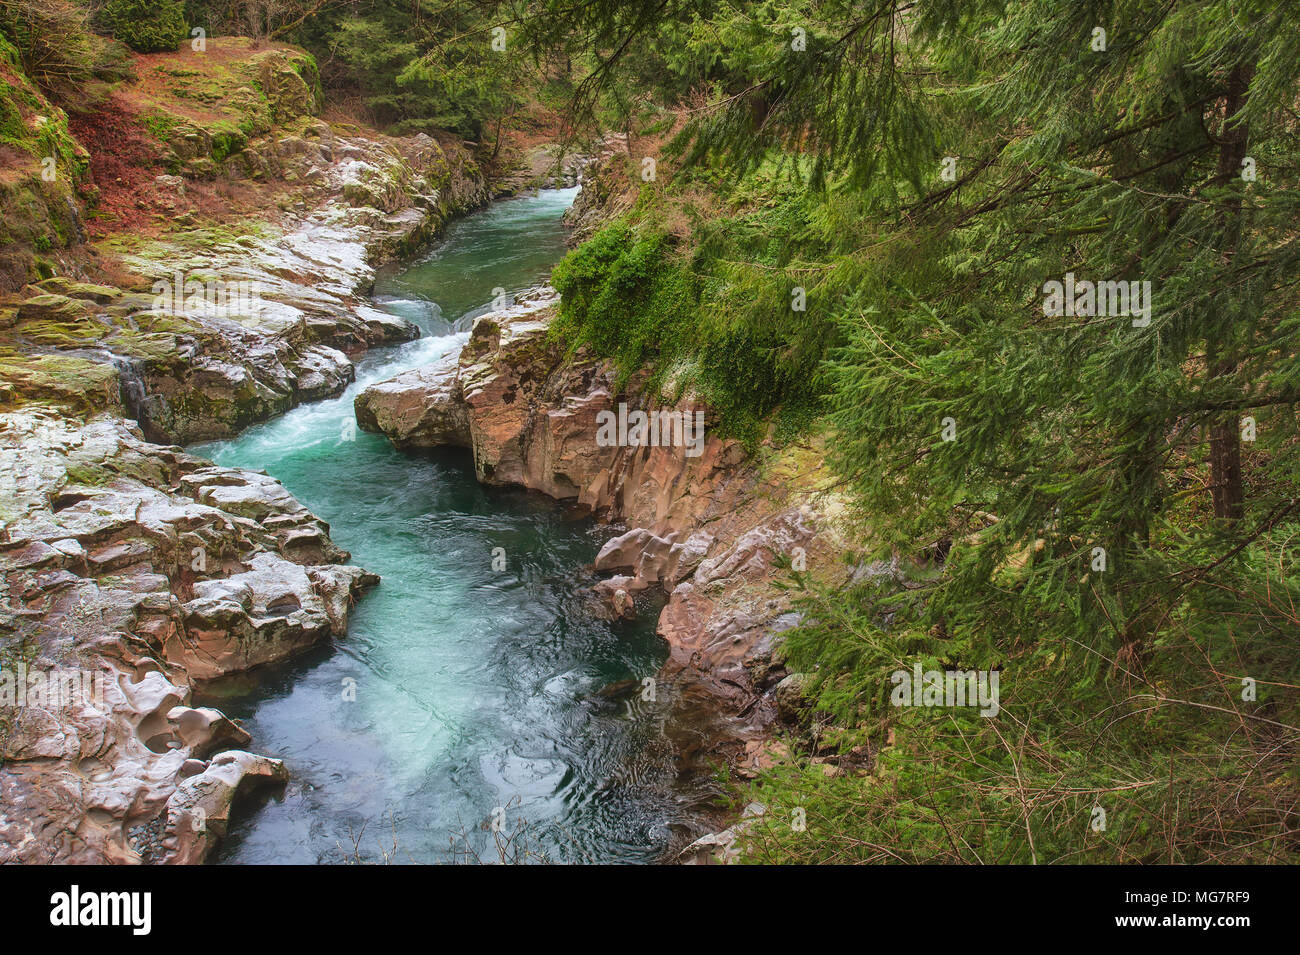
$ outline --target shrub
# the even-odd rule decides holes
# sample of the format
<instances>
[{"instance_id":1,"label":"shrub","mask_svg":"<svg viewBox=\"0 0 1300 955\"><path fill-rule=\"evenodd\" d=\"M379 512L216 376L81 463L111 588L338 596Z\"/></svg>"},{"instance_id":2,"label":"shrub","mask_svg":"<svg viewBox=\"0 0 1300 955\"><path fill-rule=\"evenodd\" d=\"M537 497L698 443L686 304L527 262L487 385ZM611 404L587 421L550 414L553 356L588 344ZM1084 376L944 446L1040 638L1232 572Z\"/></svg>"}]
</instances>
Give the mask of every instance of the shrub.
<instances>
[{"instance_id":1,"label":"shrub","mask_svg":"<svg viewBox=\"0 0 1300 955\"><path fill-rule=\"evenodd\" d=\"M130 73L129 54L120 44L97 37L87 26L85 8L68 0L0 0L0 64L7 64L24 74L53 102L74 112L94 108L107 85L124 80Z\"/></svg>"},{"instance_id":2,"label":"shrub","mask_svg":"<svg viewBox=\"0 0 1300 955\"><path fill-rule=\"evenodd\" d=\"M793 286L803 283L819 303L844 297L848 290L801 268L781 247L815 251L824 241L810 227L808 200L799 187L766 169L739 181L718 186L726 211L702 222L693 210L698 195L684 175L680 194L644 189L632 211L605 227L557 264L551 281L562 297L554 334L574 345L585 344L615 362L624 383L639 369L650 371L649 385L673 399L684 389L693 389L720 415L719 431L754 447L767 431L774 415L779 437L803 430L820 411L822 361L837 343L837 328L817 307L808 312L791 308Z\"/></svg>"},{"instance_id":3,"label":"shrub","mask_svg":"<svg viewBox=\"0 0 1300 955\"><path fill-rule=\"evenodd\" d=\"M177 0L108 0L102 11L102 22L113 32L114 36L139 53L175 51L188 35L182 3Z\"/></svg>"}]
</instances>

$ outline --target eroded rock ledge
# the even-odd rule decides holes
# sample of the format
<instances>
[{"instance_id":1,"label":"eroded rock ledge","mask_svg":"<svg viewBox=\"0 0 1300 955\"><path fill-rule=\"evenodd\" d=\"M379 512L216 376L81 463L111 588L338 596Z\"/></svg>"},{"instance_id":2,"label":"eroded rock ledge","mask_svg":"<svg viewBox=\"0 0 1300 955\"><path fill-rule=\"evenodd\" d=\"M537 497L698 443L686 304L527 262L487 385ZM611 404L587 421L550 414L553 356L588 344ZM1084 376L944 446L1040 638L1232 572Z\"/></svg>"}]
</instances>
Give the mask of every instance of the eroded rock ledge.
<instances>
[{"instance_id":1,"label":"eroded rock ledge","mask_svg":"<svg viewBox=\"0 0 1300 955\"><path fill-rule=\"evenodd\" d=\"M9 309L0 304L0 406L53 402L75 413L115 411L137 421L151 440L184 443L228 436L304 402L337 395L354 379L353 357L372 346L409 340L420 335L417 325L365 303L379 264L426 244L452 216L485 203L490 187L463 147L444 149L428 135L396 138L345 130L308 116L299 123L300 134L268 137L281 189L298 183L291 207L275 213L271 222L242 222L238 230L214 223L175 228L154 238L120 237L105 241L105 250L128 272L162 284L119 288L58 275L27 286ZM157 195L183 196L188 186L181 176L158 176ZM268 202L288 201L269 183L261 186Z\"/></svg>"},{"instance_id":2,"label":"eroded rock ledge","mask_svg":"<svg viewBox=\"0 0 1300 955\"><path fill-rule=\"evenodd\" d=\"M193 683L277 661L344 631L353 601L379 578L351 565L330 539L328 529L273 479L262 473L221 467L172 447L152 445L122 419L103 414L83 424L57 414L32 409L0 415L0 483L8 488L0 518L0 627L4 674L87 674L103 691L0 703L0 863L197 862L224 835L230 804L242 786L285 779L281 762L244 751L250 735L217 710L189 706Z\"/></svg>"},{"instance_id":3,"label":"eroded rock ledge","mask_svg":"<svg viewBox=\"0 0 1300 955\"><path fill-rule=\"evenodd\" d=\"M676 705L702 704L721 715L724 724L710 745L744 774L771 763L767 729L778 715L778 686L787 675L775 650L780 632L797 623L784 591L771 584L782 575L781 559L830 567L841 544L835 527L842 505L825 487L820 454L808 447L764 448L750 456L738 442L716 436L714 414L690 394L670 405L656 401L638 380L619 390L612 367L581 352L569 358L548 332L556 297L551 289L528 292L511 308L479 317L458 353L366 389L354 402L360 427L382 432L403 447L459 446L471 449L478 479L489 484L523 486L580 506L630 528L601 549L593 569L609 576L594 587L598 613L633 613L635 595L656 586L668 594L657 627L670 646L670 658L660 678L677 687ZM706 431L698 454L686 455L684 447L602 447L597 440L601 412L615 412L620 403L647 411L705 412Z\"/></svg>"}]
</instances>

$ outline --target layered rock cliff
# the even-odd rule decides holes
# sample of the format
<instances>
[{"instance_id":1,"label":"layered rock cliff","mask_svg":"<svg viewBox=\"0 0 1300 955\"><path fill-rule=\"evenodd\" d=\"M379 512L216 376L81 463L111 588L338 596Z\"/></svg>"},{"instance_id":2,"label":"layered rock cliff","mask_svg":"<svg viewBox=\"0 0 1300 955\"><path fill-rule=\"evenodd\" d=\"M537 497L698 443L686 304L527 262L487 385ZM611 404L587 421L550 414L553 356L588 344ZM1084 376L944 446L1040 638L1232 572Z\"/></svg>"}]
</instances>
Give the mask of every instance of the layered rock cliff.
<instances>
[{"instance_id":1,"label":"layered rock cliff","mask_svg":"<svg viewBox=\"0 0 1300 955\"><path fill-rule=\"evenodd\" d=\"M269 663L344 632L352 603L377 577L351 565L329 538L328 530L274 480L261 473L219 467L174 447L153 446L121 418L102 414L82 423L56 413L30 410L0 414L0 481L6 488L0 544L0 657L0 862L196 862L224 834L230 803L247 782L285 779L280 762L243 751L250 735L216 710L189 706L193 683ZM63 683L72 688L51 694L47 687Z\"/></svg>"}]
</instances>

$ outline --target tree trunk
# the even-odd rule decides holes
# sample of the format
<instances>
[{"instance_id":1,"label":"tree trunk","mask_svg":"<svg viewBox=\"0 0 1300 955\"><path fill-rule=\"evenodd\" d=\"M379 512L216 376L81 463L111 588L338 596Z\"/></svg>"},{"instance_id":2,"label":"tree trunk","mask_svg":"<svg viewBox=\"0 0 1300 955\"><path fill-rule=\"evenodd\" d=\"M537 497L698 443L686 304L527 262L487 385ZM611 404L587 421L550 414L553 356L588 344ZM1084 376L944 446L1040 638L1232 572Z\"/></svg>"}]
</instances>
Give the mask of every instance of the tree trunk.
<instances>
[{"instance_id":1,"label":"tree trunk","mask_svg":"<svg viewBox=\"0 0 1300 955\"><path fill-rule=\"evenodd\" d=\"M1244 507L1239 420L1235 413L1218 416L1210 424L1210 482L1215 517L1235 521L1243 515ZM1216 182L1227 184L1240 174L1247 150L1248 130L1246 124L1228 125L1245 104L1252 69L1239 63L1228 76ZM1229 259L1235 255L1241 228L1241 201L1239 196L1227 201L1226 206L1222 250ZM1237 359L1227 350L1222 350L1212 340L1207 348L1208 370L1211 380L1232 375L1237 369Z\"/></svg>"},{"instance_id":2,"label":"tree trunk","mask_svg":"<svg viewBox=\"0 0 1300 955\"><path fill-rule=\"evenodd\" d=\"M1240 437L1237 420L1219 420L1212 426L1210 441L1210 459L1212 496L1215 517L1235 521L1244 515L1244 495L1242 479Z\"/></svg>"}]
</instances>

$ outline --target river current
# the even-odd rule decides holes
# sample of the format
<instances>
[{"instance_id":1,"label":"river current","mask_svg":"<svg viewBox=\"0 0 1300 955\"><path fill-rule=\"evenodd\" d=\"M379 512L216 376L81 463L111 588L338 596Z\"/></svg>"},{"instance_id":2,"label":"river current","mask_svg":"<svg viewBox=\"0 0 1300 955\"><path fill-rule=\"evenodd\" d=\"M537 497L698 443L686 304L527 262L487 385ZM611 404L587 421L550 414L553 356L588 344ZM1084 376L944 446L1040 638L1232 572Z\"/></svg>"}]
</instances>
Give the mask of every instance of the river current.
<instances>
[{"instance_id":1,"label":"river current","mask_svg":"<svg viewBox=\"0 0 1300 955\"><path fill-rule=\"evenodd\" d=\"M257 751L284 758L293 778L286 788L242 807L215 860L220 863L288 863L500 861L646 862L658 859L695 799L680 786L678 751L660 706L643 705L636 690L663 662L667 649L653 631L654 609L630 623L605 624L584 609L580 573L612 532L543 497L478 485L467 452L399 453L385 438L352 429L354 397L361 388L462 347L469 322L488 309L497 288L515 292L543 281L564 251L563 213L577 190L552 190L505 201L451 224L441 244L418 260L384 271L375 285L375 304L418 323L423 335L411 343L371 350L357 365L357 382L338 398L306 405L227 440L194 447L223 465L265 469L330 526L333 539L383 582L357 604L347 636L288 662L207 687L201 699L244 721Z\"/></svg>"}]
</instances>

